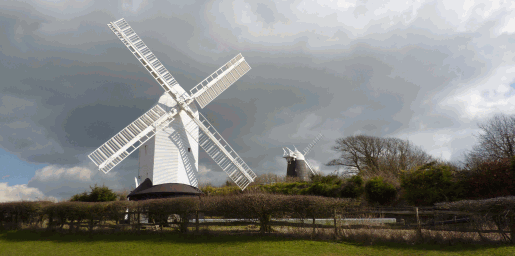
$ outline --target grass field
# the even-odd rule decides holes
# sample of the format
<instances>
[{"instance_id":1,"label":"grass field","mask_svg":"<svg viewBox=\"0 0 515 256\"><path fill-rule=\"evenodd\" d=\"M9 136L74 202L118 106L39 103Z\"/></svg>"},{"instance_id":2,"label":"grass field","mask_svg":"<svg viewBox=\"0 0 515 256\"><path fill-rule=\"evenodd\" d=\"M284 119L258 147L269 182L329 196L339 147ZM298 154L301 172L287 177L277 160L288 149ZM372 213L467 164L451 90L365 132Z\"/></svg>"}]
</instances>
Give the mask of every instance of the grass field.
<instances>
[{"instance_id":1,"label":"grass field","mask_svg":"<svg viewBox=\"0 0 515 256\"><path fill-rule=\"evenodd\" d=\"M236 255L240 256L249 255L401 255L515 255L515 246L456 245L452 246L427 245L377 244L369 246L355 243L304 240L273 236L245 235L215 235L211 234L197 235L184 235L176 233L131 233L97 234L90 235L86 233L67 234L27 231L0 231L0 255L50 255L54 256L61 255Z\"/></svg>"}]
</instances>

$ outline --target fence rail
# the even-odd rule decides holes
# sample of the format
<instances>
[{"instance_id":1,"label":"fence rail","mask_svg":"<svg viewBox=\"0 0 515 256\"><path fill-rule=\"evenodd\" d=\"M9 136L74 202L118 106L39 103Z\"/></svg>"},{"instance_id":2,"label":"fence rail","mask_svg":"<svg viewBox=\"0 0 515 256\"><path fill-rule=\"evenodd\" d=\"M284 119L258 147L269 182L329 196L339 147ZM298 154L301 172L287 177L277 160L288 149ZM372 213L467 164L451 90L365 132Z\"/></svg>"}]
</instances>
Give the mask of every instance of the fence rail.
<instances>
[{"instance_id":1,"label":"fence rail","mask_svg":"<svg viewBox=\"0 0 515 256\"><path fill-rule=\"evenodd\" d=\"M471 228L470 225L459 226L471 222L470 218L457 219L450 218L446 221L435 221L437 215L458 216L472 216L473 214L469 212L452 211L428 209L418 210L418 208L388 209L375 208L363 211L334 212L332 219L323 218L324 223L318 223L321 219L312 218L284 220L285 219L270 220L267 224L271 227L287 227L310 228L315 232L315 229L334 229L335 234L347 229L361 229L365 228L374 229L413 230L420 232L423 230L444 231L461 232L476 232L481 234L496 233L506 235L513 233L509 230L499 229L487 229ZM106 224L107 216L98 216L98 220L94 221L82 221L78 222L60 221L57 219L49 219L46 226L51 229L62 228L66 226L71 230L76 229L85 228L89 230L96 229L112 229L116 230L127 229L137 230L146 229L161 229L165 226L170 227L178 227L182 224L177 219L173 220L159 221L152 219L146 223L144 222L145 216L148 216L149 211L130 211L121 213L126 218L118 218L121 220L114 224ZM261 223L255 219L248 219L232 220L222 219L221 216L204 216L203 211L197 211L196 213L189 216L188 221L184 224L186 228L195 228L196 232L202 229L212 227L220 227L257 226ZM395 223L387 223L375 221L370 221L370 218L362 218L360 223L356 223L357 218L345 218L358 215L372 215L381 216L385 215L402 216L410 216L417 220L415 223L403 223L404 219L396 218ZM11 222L23 221L13 213L0 216L0 227L10 225L1 225ZM421 216L433 216L424 223L421 223Z\"/></svg>"},{"instance_id":2,"label":"fence rail","mask_svg":"<svg viewBox=\"0 0 515 256\"><path fill-rule=\"evenodd\" d=\"M403 230L415 231L418 237L424 231L474 233L476 237L497 233L505 241L513 242L515 235L515 213L511 211L497 210L491 213L479 212L453 211L431 207L365 208L342 201L311 197L292 197L269 195L247 195L237 203L233 201L235 197L230 200L224 197L207 199L176 199L168 201L130 202L117 202L106 204L65 202L56 204L40 204L27 202L0 204L0 229L19 229L28 226L37 226L42 228L75 230L112 229L116 230L131 229L135 230L173 227L183 231L228 227L232 230L253 230L258 228L264 232L272 232L274 228L287 227L287 228L312 229L313 234L317 229L337 235L352 229ZM265 205L274 211L259 213ZM231 207L241 211L234 214ZM241 206L244 202L252 205ZM344 202L338 207L333 205ZM236 219L224 219L232 216ZM261 214L268 214L266 219ZM212 211L195 209L211 209ZM289 204L286 208L283 204Z\"/></svg>"}]
</instances>

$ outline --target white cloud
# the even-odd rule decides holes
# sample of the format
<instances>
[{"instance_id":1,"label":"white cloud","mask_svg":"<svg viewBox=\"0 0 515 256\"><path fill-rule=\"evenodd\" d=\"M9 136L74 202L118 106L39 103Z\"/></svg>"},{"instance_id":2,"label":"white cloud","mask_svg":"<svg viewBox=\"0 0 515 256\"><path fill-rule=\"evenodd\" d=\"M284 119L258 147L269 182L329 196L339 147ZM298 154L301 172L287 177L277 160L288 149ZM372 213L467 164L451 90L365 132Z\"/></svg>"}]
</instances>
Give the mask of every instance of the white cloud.
<instances>
[{"instance_id":1,"label":"white cloud","mask_svg":"<svg viewBox=\"0 0 515 256\"><path fill-rule=\"evenodd\" d=\"M39 189L35 188L29 187L25 184L19 185L9 186L7 182L3 183L0 183L0 202L21 201L47 200L55 201L56 199L53 197L46 197Z\"/></svg>"},{"instance_id":2,"label":"white cloud","mask_svg":"<svg viewBox=\"0 0 515 256\"><path fill-rule=\"evenodd\" d=\"M228 176L222 171L214 171L209 167L205 165L199 164L198 175L199 184L204 184L209 183L216 186L221 184L225 182L228 178Z\"/></svg>"},{"instance_id":3,"label":"white cloud","mask_svg":"<svg viewBox=\"0 0 515 256\"><path fill-rule=\"evenodd\" d=\"M511 113L515 113L515 89L512 87L515 82L515 66L498 67L491 75L477 81L474 81L472 85L469 85L464 88L445 98L440 104L443 108L450 109L455 109L462 110L461 117L468 119L483 118L498 112Z\"/></svg>"},{"instance_id":4,"label":"white cloud","mask_svg":"<svg viewBox=\"0 0 515 256\"><path fill-rule=\"evenodd\" d=\"M92 176L97 172L93 171L88 168L84 167L80 167L64 168L51 165L43 168L44 169L37 170L35 176L30 180L33 181L37 180L43 182L53 180L59 180L61 179L72 180L88 182L92 180Z\"/></svg>"},{"instance_id":5,"label":"white cloud","mask_svg":"<svg viewBox=\"0 0 515 256\"><path fill-rule=\"evenodd\" d=\"M127 170L134 170L134 161L125 161L107 174L94 169L92 162L89 166L83 166L67 167L54 165L50 165L36 171L35 176L28 182L28 186L37 188L46 195L53 196L60 199L66 199L78 193L86 191L90 191L90 187L95 185L106 186L114 191L129 189L134 186L134 176L136 176L136 170L131 176ZM125 175L120 175L121 172Z\"/></svg>"},{"instance_id":6,"label":"white cloud","mask_svg":"<svg viewBox=\"0 0 515 256\"><path fill-rule=\"evenodd\" d=\"M447 160L456 160L460 159L460 155L453 155L453 151L460 149L471 149L476 141L474 135L478 133L480 129L456 128L452 129L447 128L443 129L436 129L425 131L415 132L407 134L407 133L398 134L395 137L402 139L407 139L416 145L421 147L424 151L436 158ZM460 148L456 148L456 144L460 146Z\"/></svg>"},{"instance_id":7,"label":"white cloud","mask_svg":"<svg viewBox=\"0 0 515 256\"><path fill-rule=\"evenodd\" d=\"M321 172L322 168L321 170L321 164L322 166L321 162L318 161L314 159L310 159L308 158L307 160L309 164L313 170L313 171L320 170Z\"/></svg>"}]
</instances>

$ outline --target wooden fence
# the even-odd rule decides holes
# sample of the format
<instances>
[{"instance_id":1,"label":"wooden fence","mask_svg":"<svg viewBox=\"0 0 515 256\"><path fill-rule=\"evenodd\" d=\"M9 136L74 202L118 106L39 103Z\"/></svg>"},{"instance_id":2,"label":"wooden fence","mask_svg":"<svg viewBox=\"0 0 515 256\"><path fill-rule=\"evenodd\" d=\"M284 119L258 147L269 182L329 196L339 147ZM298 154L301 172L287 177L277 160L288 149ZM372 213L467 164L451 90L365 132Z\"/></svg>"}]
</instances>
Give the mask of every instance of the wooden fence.
<instances>
[{"instance_id":1,"label":"wooden fence","mask_svg":"<svg viewBox=\"0 0 515 256\"><path fill-rule=\"evenodd\" d=\"M378 229L415 230L419 235L424 230L464 232L476 232L481 236L488 233L498 233L511 243L515 237L512 223L489 225L485 228L481 223L485 218L474 213L466 212L440 210L435 208L372 208L341 212L333 211L331 220L326 218L326 224L316 223L317 218L310 218L307 224L304 218L294 222L283 220L271 220L266 224L271 227L294 227L306 229L311 229L314 234L317 229L332 230L336 236L345 229L359 229L363 228ZM61 221L54 219L49 220L45 225L39 220L35 220L41 227L45 226L50 229L63 229L66 225L70 231L85 228L89 230L98 229L105 229L122 230L126 229L137 230L146 229L163 230L164 226L174 227L183 231L192 230L198 232L202 229L208 229L212 227L233 227L234 229L247 230L249 226L260 226L259 220L244 219L236 221L227 221L218 216L204 216L203 212L197 212L189 217L187 221L177 218L159 222L151 220L147 223L142 223L142 217L149 213L145 211L132 211L124 213L128 220L110 224L102 216L97 220L83 221L79 222ZM395 223L369 223L352 224L348 219L362 218L366 223L369 218L383 218L388 217L397 219ZM20 228L17 215L3 216L4 223L0 222L0 227L9 227L5 219L10 219L13 227ZM497 226L496 230L487 227ZM210 221L200 221L204 219Z\"/></svg>"}]
</instances>

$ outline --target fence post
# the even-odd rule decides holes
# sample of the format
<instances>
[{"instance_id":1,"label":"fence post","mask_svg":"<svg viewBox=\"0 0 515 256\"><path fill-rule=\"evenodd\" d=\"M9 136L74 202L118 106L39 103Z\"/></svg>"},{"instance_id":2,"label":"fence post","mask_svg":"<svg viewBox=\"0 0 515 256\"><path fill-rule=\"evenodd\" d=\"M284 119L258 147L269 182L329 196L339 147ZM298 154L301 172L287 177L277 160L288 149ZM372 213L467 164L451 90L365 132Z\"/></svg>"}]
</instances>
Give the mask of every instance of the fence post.
<instances>
[{"instance_id":1,"label":"fence post","mask_svg":"<svg viewBox=\"0 0 515 256\"><path fill-rule=\"evenodd\" d=\"M137 219L137 230L141 230L141 226L140 221L141 221L140 216L141 218L140 214L141 210L138 206Z\"/></svg>"},{"instance_id":2,"label":"fence post","mask_svg":"<svg viewBox=\"0 0 515 256\"><path fill-rule=\"evenodd\" d=\"M313 237L315 235L316 229L316 223L315 222L316 218L314 216L313 218Z\"/></svg>"},{"instance_id":3,"label":"fence post","mask_svg":"<svg viewBox=\"0 0 515 256\"><path fill-rule=\"evenodd\" d=\"M337 216L337 212L335 207L334 212L334 234L336 240L338 236Z\"/></svg>"},{"instance_id":4,"label":"fence post","mask_svg":"<svg viewBox=\"0 0 515 256\"><path fill-rule=\"evenodd\" d=\"M195 222L196 227L196 231L198 234L199 230L199 212L197 209L196 214L196 224Z\"/></svg>"},{"instance_id":5,"label":"fence post","mask_svg":"<svg viewBox=\"0 0 515 256\"><path fill-rule=\"evenodd\" d=\"M416 218L417 224L417 239L422 239L421 225L419 215L418 207L415 207Z\"/></svg>"}]
</instances>

